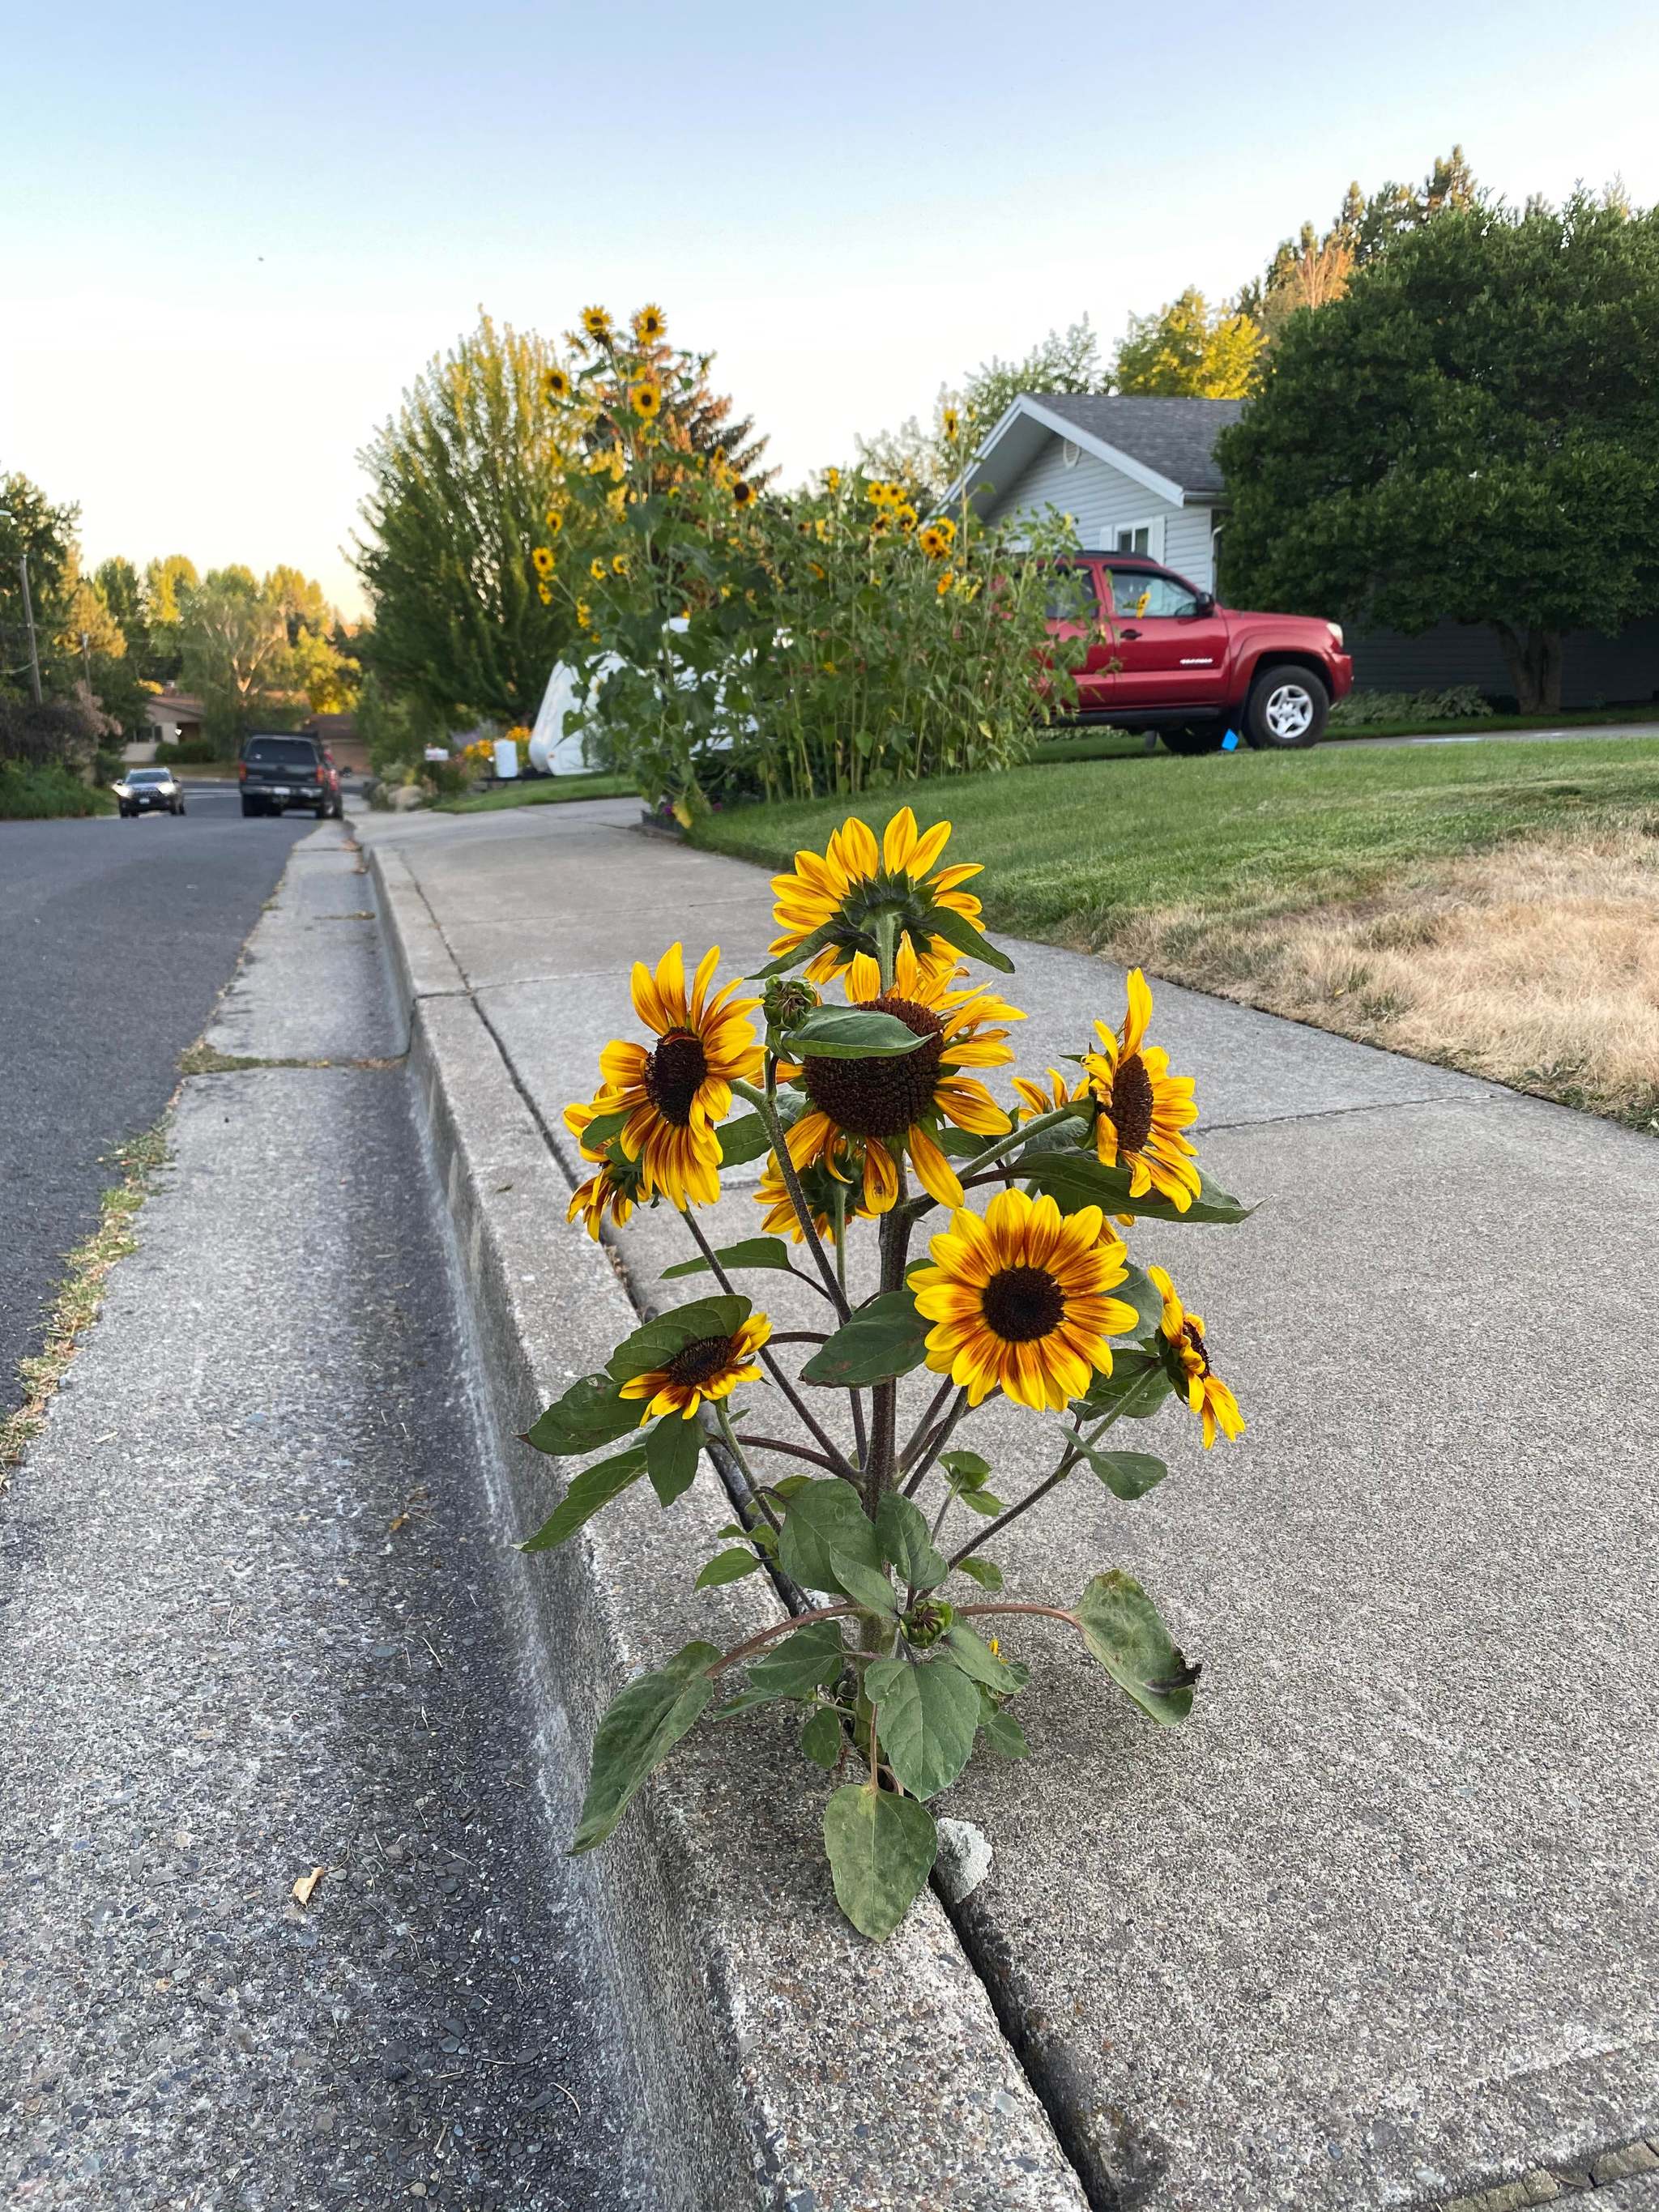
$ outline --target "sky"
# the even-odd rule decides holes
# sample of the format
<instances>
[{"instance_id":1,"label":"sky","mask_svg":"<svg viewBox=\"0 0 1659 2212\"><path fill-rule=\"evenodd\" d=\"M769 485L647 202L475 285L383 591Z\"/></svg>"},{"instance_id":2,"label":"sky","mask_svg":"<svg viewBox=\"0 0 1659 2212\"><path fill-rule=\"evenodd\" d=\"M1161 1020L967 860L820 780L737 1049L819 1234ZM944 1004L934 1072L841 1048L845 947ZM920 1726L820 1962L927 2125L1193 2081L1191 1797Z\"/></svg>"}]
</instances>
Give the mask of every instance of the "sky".
<instances>
[{"instance_id":1,"label":"sky","mask_svg":"<svg viewBox=\"0 0 1659 2212\"><path fill-rule=\"evenodd\" d=\"M1349 180L1418 179L1455 140L1484 183L1513 200L1620 179L1638 204L1659 202L1659 11L1616 0L1582 11L1525 0L1348 11L1275 0L1255 4L1048 9L709 0L697 10L340 0L323 12L177 0L165 10L84 0L73 14L0 0L0 462L81 507L84 555L299 565L354 615L364 604L348 557L363 481L356 453L419 369L487 310L500 321L559 332L587 301L665 307L672 337L718 356L715 380L757 418L786 483L852 453L853 439L928 409L940 384L1088 313L1109 351L1127 319L1195 283L1216 298L1237 289L1306 217L1328 224Z\"/></svg>"}]
</instances>

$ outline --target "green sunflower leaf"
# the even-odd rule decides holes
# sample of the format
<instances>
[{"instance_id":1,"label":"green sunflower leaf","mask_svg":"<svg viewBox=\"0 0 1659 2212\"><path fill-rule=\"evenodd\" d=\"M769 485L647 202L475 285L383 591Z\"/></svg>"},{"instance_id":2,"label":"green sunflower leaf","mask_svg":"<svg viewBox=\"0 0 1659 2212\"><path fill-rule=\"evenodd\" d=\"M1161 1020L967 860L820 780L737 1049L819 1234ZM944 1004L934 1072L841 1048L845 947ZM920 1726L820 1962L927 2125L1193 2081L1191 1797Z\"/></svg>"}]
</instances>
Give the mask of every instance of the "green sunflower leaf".
<instances>
[{"instance_id":1,"label":"green sunflower leaf","mask_svg":"<svg viewBox=\"0 0 1659 2212\"><path fill-rule=\"evenodd\" d=\"M1001 1591L1004 1586L1004 1578L1000 1569L993 1562L977 1556L969 1556L958 1562L957 1571L968 1576L981 1588L993 1594Z\"/></svg>"},{"instance_id":2,"label":"green sunflower leaf","mask_svg":"<svg viewBox=\"0 0 1659 2212\"><path fill-rule=\"evenodd\" d=\"M645 1443L647 1471L661 1505L666 1507L692 1486L704 1437L696 1419L687 1420L676 1413L659 1419L647 1434Z\"/></svg>"},{"instance_id":3,"label":"green sunflower leaf","mask_svg":"<svg viewBox=\"0 0 1659 2212\"><path fill-rule=\"evenodd\" d=\"M694 1723L714 1693L714 1685L708 1669L721 1656L715 1645L696 1641L687 1645L662 1669L630 1683L608 1709L597 1730L588 1787L569 1855L584 1853L607 1840L641 1786Z\"/></svg>"},{"instance_id":4,"label":"green sunflower leaf","mask_svg":"<svg viewBox=\"0 0 1659 2212\"><path fill-rule=\"evenodd\" d=\"M625 1108L609 1114L595 1116L586 1124L577 1141L590 1149L596 1150L620 1134L634 1109Z\"/></svg>"},{"instance_id":5,"label":"green sunflower leaf","mask_svg":"<svg viewBox=\"0 0 1659 2212\"><path fill-rule=\"evenodd\" d=\"M1152 1455L1100 1449L1085 1444L1081 1447L1087 1462L1115 1497L1129 1502L1144 1495L1165 1478L1169 1471L1164 1462Z\"/></svg>"},{"instance_id":6,"label":"green sunflower leaf","mask_svg":"<svg viewBox=\"0 0 1659 2212\"><path fill-rule=\"evenodd\" d=\"M758 1113L750 1113L720 1126L716 1131L722 1166L729 1169L751 1162L770 1150L771 1139L765 1121ZM690 1262L686 1267L668 1273L690 1272Z\"/></svg>"},{"instance_id":7,"label":"green sunflower leaf","mask_svg":"<svg viewBox=\"0 0 1659 2212\"><path fill-rule=\"evenodd\" d=\"M1111 1374L1096 1374L1085 1396L1073 1402L1074 1411L1086 1420L1109 1413L1133 1419L1146 1419L1157 1412L1171 1392L1172 1385L1161 1358L1157 1353L1137 1348L1114 1348Z\"/></svg>"},{"instance_id":8,"label":"green sunflower leaf","mask_svg":"<svg viewBox=\"0 0 1659 2212\"><path fill-rule=\"evenodd\" d=\"M769 1235L744 1240L717 1249L713 1256L726 1270L754 1269L789 1270L790 1263L788 1247L781 1238ZM661 1280L675 1279L708 1270L711 1262L701 1255L663 1270Z\"/></svg>"},{"instance_id":9,"label":"green sunflower leaf","mask_svg":"<svg viewBox=\"0 0 1659 2212\"><path fill-rule=\"evenodd\" d=\"M706 1563L696 1578L694 1588L699 1589L729 1583L759 1569L763 1563L758 1554L751 1551L735 1547L724 1550Z\"/></svg>"},{"instance_id":10,"label":"green sunflower leaf","mask_svg":"<svg viewBox=\"0 0 1659 2212\"><path fill-rule=\"evenodd\" d=\"M848 926L838 915L809 933L794 950L775 957L745 980L755 981L769 980L801 964L848 933Z\"/></svg>"},{"instance_id":11,"label":"green sunflower leaf","mask_svg":"<svg viewBox=\"0 0 1659 2212\"><path fill-rule=\"evenodd\" d=\"M833 1771L840 1763L847 1747L847 1738L835 1708L820 1705L809 1715L801 1730L801 1748L808 1757L826 1771Z\"/></svg>"},{"instance_id":12,"label":"green sunflower leaf","mask_svg":"<svg viewBox=\"0 0 1659 2212\"><path fill-rule=\"evenodd\" d=\"M946 1640L957 1665L975 1681L981 1684L1000 1697L1015 1694L1030 1680L1029 1668L1003 1661L967 1624L957 1621L947 1632Z\"/></svg>"},{"instance_id":13,"label":"green sunflower leaf","mask_svg":"<svg viewBox=\"0 0 1659 2212\"><path fill-rule=\"evenodd\" d=\"M1074 1607L1087 1649L1135 1702L1161 1725L1177 1725L1188 1717L1200 1668L1188 1662L1175 1643L1139 1581L1121 1571L1115 1570L1094 1577Z\"/></svg>"},{"instance_id":14,"label":"green sunflower leaf","mask_svg":"<svg viewBox=\"0 0 1659 2212\"><path fill-rule=\"evenodd\" d=\"M832 1547L830 1553L831 1569L837 1583L856 1605L891 1620L897 1618L899 1607L894 1588L885 1571L872 1569Z\"/></svg>"},{"instance_id":15,"label":"green sunflower leaf","mask_svg":"<svg viewBox=\"0 0 1659 2212\"><path fill-rule=\"evenodd\" d=\"M959 952L1004 973L1015 973L1015 963L956 909L936 904L927 909L924 927L934 938L941 938Z\"/></svg>"},{"instance_id":16,"label":"green sunflower leaf","mask_svg":"<svg viewBox=\"0 0 1659 2212\"><path fill-rule=\"evenodd\" d=\"M556 1547L647 1471L646 1447L638 1445L586 1468L573 1479L562 1501L541 1528L517 1547L524 1552L537 1552Z\"/></svg>"},{"instance_id":17,"label":"green sunflower leaf","mask_svg":"<svg viewBox=\"0 0 1659 2212\"><path fill-rule=\"evenodd\" d=\"M1159 1328L1163 1312L1163 1297L1145 1270L1130 1263L1124 1281L1112 1287L1106 1296L1133 1306L1136 1315L1136 1328L1123 1334L1146 1337Z\"/></svg>"},{"instance_id":18,"label":"green sunflower leaf","mask_svg":"<svg viewBox=\"0 0 1659 2212\"><path fill-rule=\"evenodd\" d=\"M934 1547L927 1518L911 1501L898 1492L884 1492L877 1507L876 1527L882 1553L908 1587L921 1591L932 1589L944 1580L948 1571L946 1562Z\"/></svg>"},{"instance_id":19,"label":"green sunflower leaf","mask_svg":"<svg viewBox=\"0 0 1659 2212\"><path fill-rule=\"evenodd\" d=\"M1004 1509L1003 1501L981 1486L957 1489L958 1502L982 1517L994 1519Z\"/></svg>"},{"instance_id":20,"label":"green sunflower leaf","mask_svg":"<svg viewBox=\"0 0 1659 2212\"><path fill-rule=\"evenodd\" d=\"M903 1797L864 1784L848 1784L835 1791L824 1809L823 1832L837 1903L850 1923L872 1942L883 1942L899 1924L927 1880L937 1850L937 1832L932 1814L913 1796Z\"/></svg>"},{"instance_id":21,"label":"green sunflower leaf","mask_svg":"<svg viewBox=\"0 0 1659 2212\"><path fill-rule=\"evenodd\" d=\"M620 1400L616 1381L603 1373L582 1376L540 1416L521 1439L544 1454L559 1456L575 1455L598 1448L637 1429L641 1413L636 1402Z\"/></svg>"},{"instance_id":22,"label":"green sunflower leaf","mask_svg":"<svg viewBox=\"0 0 1659 2212\"><path fill-rule=\"evenodd\" d=\"M1039 1154L1020 1166L1033 1190L1053 1195L1063 1213L1071 1214L1095 1204L1112 1213L1131 1213L1140 1218L1188 1224L1235 1224L1247 1218L1252 1210L1200 1177L1200 1192L1184 1212L1155 1190L1132 1198L1129 1170L1120 1165L1105 1166L1092 1154L1079 1147L1053 1154Z\"/></svg>"},{"instance_id":23,"label":"green sunflower leaf","mask_svg":"<svg viewBox=\"0 0 1659 2212\"><path fill-rule=\"evenodd\" d=\"M881 1573L882 1559L876 1529L866 1516L855 1489L838 1477L810 1480L788 1503L781 1532L779 1558L783 1571L803 1588L843 1595L830 1555L836 1552L876 1574Z\"/></svg>"},{"instance_id":24,"label":"green sunflower leaf","mask_svg":"<svg viewBox=\"0 0 1659 2212\"><path fill-rule=\"evenodd\" d=\"M846 1649L842 1636L842 1622L840 1619L811 1623L781 1641L748 1667L747 1686L750 1692L762 1692L769 1697L804 1697L835 1683L846 1666Z\"/></svg>"},{"instance_id":25,"label":"green sunflower leaf","mask_svg":"<svg viewBox=\"0 0 1659 2212\"><path fill-rule=\"evenodd\" d=\"M980 1486L989 1478L993 1471L988 1462L980 1455L967 1449L954 1449L941 1455L940 1465L951 1478L954 1486L964 1490Z\"/></svg>"},{"instance_id":26,"label":"green sunflower leaf","mask_svg":"<svg viewBox=\"0 0 1659 2212\"><path fill-rule=\"evenodd\" d=\"M981 1713L975 1684L951 1655L918 1663L904 1658L872 1662L865 1670L865 1693L877 1710L877 1725L882 1751L897 1779L915 1796L925 1799L937 1795L957 1778L969 1757Z\"/></svg>"},{"instance_id":27,"label":"green sunflower leaf","mask_svg":"<svg viewBox=\"0 0 1659 2212\"><path fill-rule=\"evenodd\" d=\"M1014 1761L1028 1755L1029 1747L1019 1723L994 1703L988 1692L981 1716L981 1729L987 1743L996 1754L1006 1760Z\"/></svg>"},{"instance_id":28,"label":"green sunflower leaf","mask_svg":"<svg viewBox=\"0 0 1659 2212\"><path fill-rule=\"evenodd\" d=\"M787 1036L787 1050L792 1058L866 1059L903 1056L918 1049L925 1039L893 1015L857 1006L842 1007L826 1006L816 1008Z\"/></svg>"},{"instance_id":29,"label":"green sunflower leaf","mask_svg":"<svg viewBox=\"0 0 1659 2212\"><path fill-rule=\"evenodd\" d=\"M636 1329L613 1352L607 1367L614 1386L667 1365L676 1354L691 1344L705 1339L732 1335L750 1314L753 1303L744 1296L731 1295L699 1300L675 1309Z\"/></svg>"},{"instance_id":30,"label":"green sunflower leaf","mask_svg":"<svg viewBox=\"0 0 1659 2212\"><path fill-rule=\"evenodd\" d=\"M873 1384L903 1375L920 1364L925 1357L927 1335L932 1325L917 1312L912 1294L908 1290L881 1293L860 1308L800 1369L801 1380L823 1386L848 1388Z\"/></svg>"}]
</instances>

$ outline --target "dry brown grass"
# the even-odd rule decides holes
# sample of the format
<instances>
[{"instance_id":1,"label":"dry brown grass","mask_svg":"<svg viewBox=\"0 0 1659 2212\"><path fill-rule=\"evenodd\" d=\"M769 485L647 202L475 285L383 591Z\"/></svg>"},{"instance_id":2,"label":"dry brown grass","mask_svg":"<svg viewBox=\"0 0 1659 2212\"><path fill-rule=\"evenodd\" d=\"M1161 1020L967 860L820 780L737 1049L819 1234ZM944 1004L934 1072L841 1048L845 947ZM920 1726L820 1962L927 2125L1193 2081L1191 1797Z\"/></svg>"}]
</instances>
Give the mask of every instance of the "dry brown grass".
<instances>
[{"instance_id":1,"label":"dry brown grass","mask_svg":"<svg viewBox=\"0 0 1659 2212\"><path fill-rule=\"evenodd\" d=\"M1409 868L1363 902L1228 922L1190 907L1145 913L1113 938L1110 953L1180 981L1430 1061L1444 1064L1659 1132L1659 838L1650 827L1516 842L1486 854Z\"/></svg>"}]
</instances>

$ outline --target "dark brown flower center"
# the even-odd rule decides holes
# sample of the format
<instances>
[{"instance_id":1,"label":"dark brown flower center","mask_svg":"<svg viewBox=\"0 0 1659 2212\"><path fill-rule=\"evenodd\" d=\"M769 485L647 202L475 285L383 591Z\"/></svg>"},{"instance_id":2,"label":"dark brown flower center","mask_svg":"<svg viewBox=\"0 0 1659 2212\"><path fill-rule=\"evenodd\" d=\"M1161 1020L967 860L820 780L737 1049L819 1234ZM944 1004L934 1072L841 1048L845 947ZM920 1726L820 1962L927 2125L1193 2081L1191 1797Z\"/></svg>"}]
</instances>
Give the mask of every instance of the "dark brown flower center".
<instances>
[{"instance_id":1,"label":"dark brown flower center","mask_svg":"<svg viewBox=\"0 0 1659 2212\"><path fill-rule=\"evenodd\" d=\"M932 1104L943 1046L942 1023L932 1009L890 992L872 1003L871 1010L892 1015L924 1041L915 1051L897 1056L860 1059L807 1058L803 1080L810 1100L844 1131L857 1137L894 1139L914 1127Z\"/></svg>"},{"instance_id":2,"label":"dark brown flower center","mask_svg":"<svg viewBox=\"0 0 1659 2212\"><path fill-rule=\"evenodd\" d=\"M654 1053L647 1055L644 1082L648 1097L663 1118L678 1127L688 1125L693 1104L708 1069L702 1041L692 1032L676 1030L666 1033Z\"/></svg>"},{"instance_id":3,"label":"dark brown flower center","mask_svg":"<svg viewBox=\"0 0 1659 2212\"><path fill-rule=\"evenodd\" d=\"M665 1370L669 1383L686 1387L702 1387L712 1380L731 1362L733 1340L726 1335L695 1340L672 1358Z\"/></svg>"},{"instance_id":4,"label":"dark brown flower center","mask_svg":"<svg viewBox=\"0 0 1659 2212\"><path fill-rule=\"evenodd\" d=\"M1112 1085L1111 1111L1121 1152L1137 1152L1143 1146L1152 1130L1154 1106L1152 1082L1139 1054L1133 1054L1120 1061Z\"/></svg>"},{"instance_id":5,"label":"dark brown flower center","mask_svg":"<svg viewBox=\"0 0 1659 2212\"><path fill-rule=\"evenodd\" d=\"M982 1310L987 1326L1002 1340L1015 1343L1029 1342L1050 1334L1065 1316L1065 1298L1058 1281L1046 1270L1027 1265L1004 1269L993 1275L982 1294Z\"/></svg>"}]
</instances>

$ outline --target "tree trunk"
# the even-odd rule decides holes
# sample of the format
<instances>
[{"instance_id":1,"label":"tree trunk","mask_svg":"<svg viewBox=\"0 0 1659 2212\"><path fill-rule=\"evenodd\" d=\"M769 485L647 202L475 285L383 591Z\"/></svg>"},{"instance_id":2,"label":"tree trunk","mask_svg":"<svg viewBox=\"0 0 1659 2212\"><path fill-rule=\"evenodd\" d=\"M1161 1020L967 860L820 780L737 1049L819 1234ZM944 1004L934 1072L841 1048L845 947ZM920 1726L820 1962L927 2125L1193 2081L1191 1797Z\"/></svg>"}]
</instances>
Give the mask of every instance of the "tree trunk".
<instances>
[{"instance_id":1,"label":"tree trunk","mask_svg":"<svg viewBox=\"0 0 1659 2212\"><path fill-rule=\"evenodd\" d=\"M1563 641L1561 633L1531 628L1520 631L1501 622L1492 625L1499 639L1522 714L1555 711L1560 709L1563 666Z\"/></svg>"}]
</instances>

